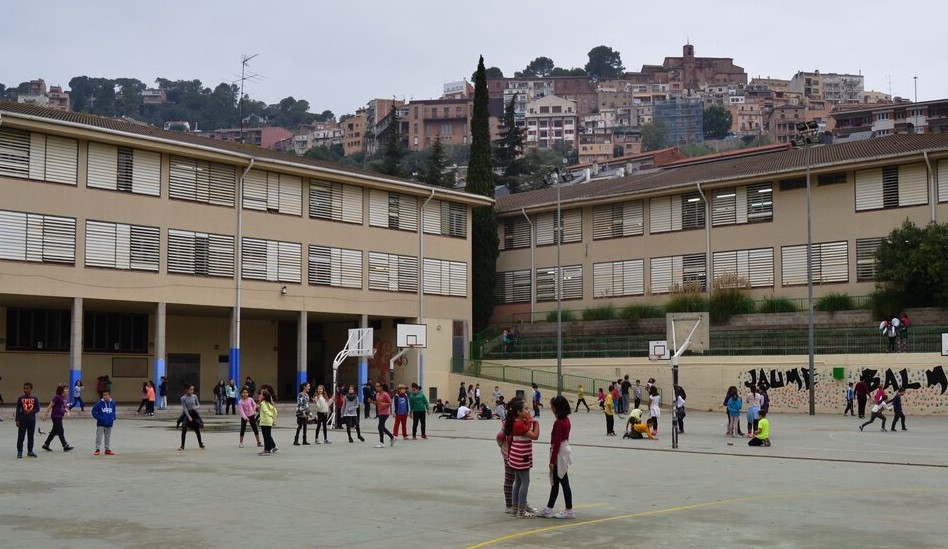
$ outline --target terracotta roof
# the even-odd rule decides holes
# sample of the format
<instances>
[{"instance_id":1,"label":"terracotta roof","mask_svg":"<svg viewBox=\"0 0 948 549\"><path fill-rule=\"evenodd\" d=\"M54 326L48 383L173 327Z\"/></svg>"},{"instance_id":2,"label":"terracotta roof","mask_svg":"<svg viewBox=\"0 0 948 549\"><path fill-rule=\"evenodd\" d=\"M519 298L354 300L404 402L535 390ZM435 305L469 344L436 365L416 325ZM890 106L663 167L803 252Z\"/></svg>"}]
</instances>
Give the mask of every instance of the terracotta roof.
<instances>
[{"instance_id":1,"label":"terracotta roof","mask_svg":"<svg viewBox=\"0 0 948 549\"><path fill-rule=\"evenodd\" d=\"M0 116L8 116L15 117L19 115L44 119L52 123L63 122L101 129L126 133L148 139L158 139L188 145L194 145L219 151L223 154L236 154L263 160L294 164L304 168L322 169L345 173L408 186L431 188L427 185L366 170L262 148L254 145L214 139L195 134L173 131L114 118L104 117L83 113L46 108L31 104L5 101L0 101ZM482 201L485 197L447 189L438 188L439 192L462 195L466 198Z\"/></svg>"},{"instance_id":2,"label":"terracotta roof","mask_svg":"<svg viewBox=\"0 0 948 549\"><path fill-rule=\"evenodd\" d=\"M644 174L634 174L621 178L600 180L561 187L561 203L566 204L600 199L605 201L646 193L684 187L693 187L698 183L708 184L719 183L735 184L743 179L768 179L775 180L802 176L805 169L803 149L781 149L748 156L726 156L707 162L668 167ZM941 156L948 156L948 134L902 134L832 145L813 147L811 168L817 172L882 159L921 155L924 151L937 152ZM499 214L527 209L547 209L556 205L556 188L547 188L539 190L499 197L496 205Z\"/></svg>"}]
</instances>

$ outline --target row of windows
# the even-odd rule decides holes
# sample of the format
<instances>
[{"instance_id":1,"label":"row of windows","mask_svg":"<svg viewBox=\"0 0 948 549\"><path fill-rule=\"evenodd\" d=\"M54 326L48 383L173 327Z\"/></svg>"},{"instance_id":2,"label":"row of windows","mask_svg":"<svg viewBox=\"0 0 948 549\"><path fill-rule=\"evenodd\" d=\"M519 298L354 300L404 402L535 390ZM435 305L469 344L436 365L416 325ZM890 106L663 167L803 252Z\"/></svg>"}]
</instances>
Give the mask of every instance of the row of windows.
<instances>
[{"instance_id":1,"label":"row of windows","mask_svg":"<svg viewBox=\"0 0 948 549\"><path fill-rule=\"evenodd\" d=\"M69 351L71 344L71 310L60 310L7 308L6 349L13 351ZM85 312L83 316L83 352L99 352L144 353L148 352L148 314L126 313Z\"/></svg>"},{"instance_id":2,"label":"row of windows","mask_svg":"<svg viewBox=\"0 0 948 549\"><path fill-rule=\"evenodd\" d=\"M698 253L654 258L649 259L649 293L653 295L672 292L681 287L692 287L703 291L706 287L706 255ZM753 249L713 252L714 278L721 279L732 275L742 279L753 288L773 287L775 282L774 248ZM631 259L619 261L592 264L593 296L597 298L646 295L645 259ZM849 243L844 241L813 244L813 279L816 284L845 283L849 281ZM529 270L499 272L497 277L496 296L499 303L529 302L531 298L531 279ZM803 285L807 283L806 244L781 247L781 286ZM856 282L872 281L875 274L875 252L882 238L856 239ZM583 299L583 265L563 266L562 299ZM556 267L543 267L536 270L537 301L552 301L556 299Z\"/></svg>"},{"instance_id":3,"label":"row of windows","mask_svg":"<svg viewBox=\"0 0 948 549\"><path fill-rule=\"evenodd\" d=\"M0 175L77 185L78 140L7 128L0 128ZM87 187L160 197L161 173L161 153L91 142L88 149ZM169 197L206 204L235 207L238 169L233 165L169 155ZM301 177L260 170L250 170L244 178L242 200L244 209L302 216L304 183ZM363 187L310 180L309 213L311 218L363 224ZM370 219L375 221L380 214L385 222L373 222L372 225L405 230L417 230L418 198L404 194L372 191L370 195ZM431 200L425 208L425 233L466 238L467 208L463 204Z\"/></svg>"},{"instance_id":4,"label":"row of windows","mask_svg":"<svg viewBox=\"0 0 948 549\"><path fill-rule=\"evenodd\" d=\"M0 210L0 259L52 263L75 264L75 219ZM85 232L85 266L128 270L159 271L160 228L89 220ZM167 273L232 278L235 270L235 240L234 236L173 229L168 229L167 252ZM243 238L241 277L245 279L297 283L302 283L302 244L254 238ZM363 251L309 245L308 282L312 284L362 289ZM370 289L418 292L418 258L371 252L370 257ZM427 294L463 297L467 295L467 263L426 258L424 266L424 289Z\"/></svg>"}]
</instances>

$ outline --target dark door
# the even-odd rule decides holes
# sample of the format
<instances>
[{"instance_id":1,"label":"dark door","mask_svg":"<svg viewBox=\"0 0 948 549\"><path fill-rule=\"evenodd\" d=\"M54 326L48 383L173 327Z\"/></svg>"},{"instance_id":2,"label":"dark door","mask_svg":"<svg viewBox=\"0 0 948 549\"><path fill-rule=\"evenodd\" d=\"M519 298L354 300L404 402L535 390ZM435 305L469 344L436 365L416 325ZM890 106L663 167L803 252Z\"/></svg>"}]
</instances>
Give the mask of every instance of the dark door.
<instances>
[{"instance_id":1,"label":"dark door","mask_svg":"<svg viewBox=\"0 0 948 549\"><path fill-rule=\"evenodd\" d=\"M192 384L195 388L195 393L200 395L200 354L169 354L167 367L168 401L171 406L175 405L185 393L187 386Z\"/></svg>"}]
</instances>

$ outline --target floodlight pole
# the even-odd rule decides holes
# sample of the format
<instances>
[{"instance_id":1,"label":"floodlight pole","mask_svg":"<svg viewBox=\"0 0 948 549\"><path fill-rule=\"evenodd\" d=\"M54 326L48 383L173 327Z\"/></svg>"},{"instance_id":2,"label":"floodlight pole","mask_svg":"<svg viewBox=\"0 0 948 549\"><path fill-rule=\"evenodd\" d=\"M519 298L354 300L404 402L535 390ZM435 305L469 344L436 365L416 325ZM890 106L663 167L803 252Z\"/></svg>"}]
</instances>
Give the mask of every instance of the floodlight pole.
<instances>
[{"instance_id":1,"label":"floodlight pole","mask_svg":"<svg viewBox=\"0 0 948 549\"><path fill-rule=\"evenodd\" d=\"M559 176L559 171L557 168L556 187L556 196L557 204L556 215L557 269L556 289L557 309L557 396L561 396L563 387L562 378L562 276L561 253L562 230L561 207L561 197Z\"/></svg>"},{"instance_id":2,"label":"floodlight pole","mask_svg":"<svg viewBox=\"0 0 948 549\"><path fill-rule=\"evenodd\" d=\"M815 415L815 376L814 367L815 363L814 356L814 318L813 285L812 244L811 201L811 150L812 144L808 140L804 152L806 168L806 219L807 241L807 284L808 306L808 367L809 395L809 415Z\"/></svg>"}]
</instances>

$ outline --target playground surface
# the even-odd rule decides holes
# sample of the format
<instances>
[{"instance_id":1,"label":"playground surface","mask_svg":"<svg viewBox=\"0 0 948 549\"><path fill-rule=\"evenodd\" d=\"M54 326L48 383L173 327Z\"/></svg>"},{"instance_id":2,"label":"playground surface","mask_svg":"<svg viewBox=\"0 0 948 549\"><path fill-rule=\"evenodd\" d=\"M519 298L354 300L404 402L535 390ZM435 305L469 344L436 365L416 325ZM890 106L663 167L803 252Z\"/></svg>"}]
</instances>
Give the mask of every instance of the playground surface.
<instances>
[{"instance_id":1,"label":"playground surface","mask_svg":"<svg viewBox=\"0 0 948 549\"><path fill-rule=\"evenodd\" d=\"M679 449L671 450L669 414L666 410L657 442L607 437L601 412L572 414L574 520L518 519L504 513L501 458L494 440L498 421L457 421L428 416L428 440L398 440L393 447L377 448L376 420L362 420L364 443L348 444L344 431L329 431L333 445L293 446L292 411L283 407L274 434L280 452L260 458L249 434L244 448L238 448L235 419L206 415L205 450L199 450L190 432L185 452L178 452L179 432L173 429L177 409L146 420L122 409L112 436L116 456L93 456L94 424L87 414L67 419L64 429L75 450L64 454L55 441L51 453L39 448L45 438L37 435L38 459L15 459L15 427L7 406L0 427L0 535L3 545L82 548L181 546L204 548L231 546L312 547L379 547L395 543L417 547L575 547L579 546L720 547L748 546L793 547L944 547L948 502L948 421L941 417L908 417L908 431L879 432L879 421L860 432L858 417L771 415L773 447L751 448L745 439L724 438L724 414L689 411ZM530 506L543 507L549 492L547 461L551 415L544 409L530 488ZM624 420L616 419L617 432L625 426ZM51 423L37 422L47 432Z\"/></svg>"}]
</instances>

